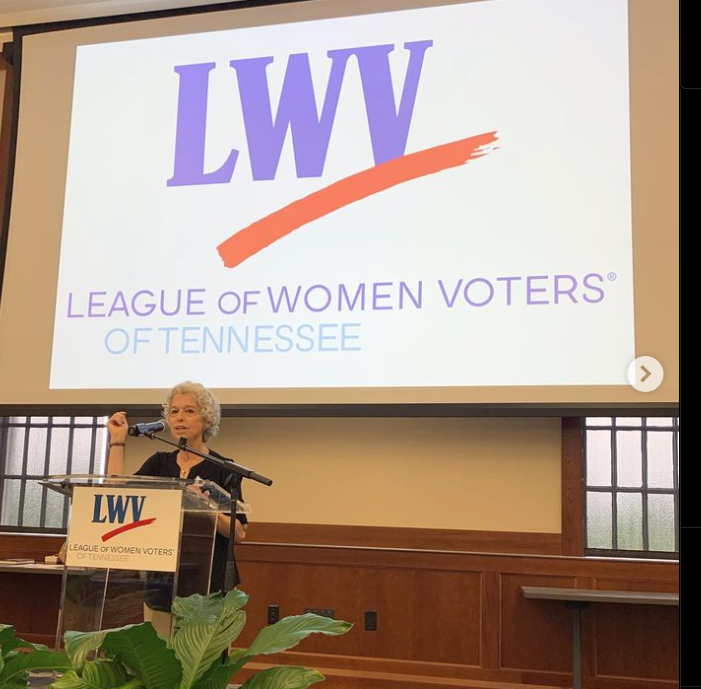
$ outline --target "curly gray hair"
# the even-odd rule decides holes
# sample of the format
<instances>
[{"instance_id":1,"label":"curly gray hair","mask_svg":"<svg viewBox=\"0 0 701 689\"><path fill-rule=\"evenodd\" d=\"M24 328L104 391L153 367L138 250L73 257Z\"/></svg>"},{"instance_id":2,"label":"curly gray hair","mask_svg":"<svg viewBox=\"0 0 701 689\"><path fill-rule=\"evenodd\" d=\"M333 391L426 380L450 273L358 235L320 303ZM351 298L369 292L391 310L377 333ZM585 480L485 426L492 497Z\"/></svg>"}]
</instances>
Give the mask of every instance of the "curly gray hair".
<instances>
[{"instance_id":1,"label":"curly gray hair","mask_svg":"<svg viewBox=\"0 0 701 689\"><path fill-rule=\"evenodd\" d=\"M189 381L185 381L171 388L162 406L162 412L163 418L167 421L170 413L173 399L176 395L187 394L191 395L195 398L199 411L205 422L205 429L203 433L203 441L206 442L217 434L221 419L221 408L219 403L212 393L201 384Z\"/></svg>"}]
</instances>

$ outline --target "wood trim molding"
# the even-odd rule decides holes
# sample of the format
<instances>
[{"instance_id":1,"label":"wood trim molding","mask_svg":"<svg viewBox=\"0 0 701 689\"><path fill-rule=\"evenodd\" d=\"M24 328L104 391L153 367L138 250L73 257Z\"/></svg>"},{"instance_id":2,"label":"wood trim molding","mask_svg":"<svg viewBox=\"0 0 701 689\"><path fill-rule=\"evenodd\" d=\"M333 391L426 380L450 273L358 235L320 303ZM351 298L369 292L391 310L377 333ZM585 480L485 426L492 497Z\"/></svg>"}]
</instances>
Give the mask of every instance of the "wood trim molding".
<instances>
[{"instance_id":1,"label":"wood trim molding","mask_svg":"<svg viewBox=\"0 0 701 689\"><path fill-rule=\"evenodd\" d=\"M583 489L584 467L583 444L583 418L562 418L562 427L562 548L561 555L580 557L584 555L584 500Z\"/></svg>"},{"instance_id":2,"label":"wood trim molding","mask_svg":"<svg viewBox=\"0 0 701 689\"><path fill-rule=\"evenodd\" d=\"M560 534L548 533L481 531L390 527L250 522L247 538L248 543L322 545L367 548L400 548L414 550L433 550L464 552L483 552L544 555L562 555L562 539Z\"/></svg>"},{"instance_id":3,"label":"wood trim molding","mask_svg":"<svg viewBox=\"0 0 701 689\"><path fill-rule=\"evenodd\" d=\"M6 199L6 191L10 153L10 146L14 96L13 83L14 72L12 67L2 55L0 55L0 69L4 74L4 89L1 100L2 108L0 115L0 220L4 217ZM0 238L4 230L0 221Z\"/></svg>"},{"instance_id":4,"label":"wood trim molding","mask_svg":"<svg viewBox=\"0 0 701 689\"><path fill-rule=\"evenodd\" d=\"M20 557L33 558L36 560L43 560L44 556L58 553L62 544L66 540L64 536L15 533L0 533L0 557Z\"/></svg>"},{"instance_id":5,"label":"wood trim molding","mask_svg":"<svg viewBox=\"0 0 701 689\"><path fill-rule=\"evenodd\" d=\"M270 544L247 542L237 549L238 562L314 565L353 566L400 569L454 571L533 575L551 575L556 571L558 576L582 578L598 581L614 580L639 581L660 591L678 591L680 570L679 561L576 557L417 550L382 548ZM607 586L594 586L603 589Z\"/></svg>"}]
</instances>

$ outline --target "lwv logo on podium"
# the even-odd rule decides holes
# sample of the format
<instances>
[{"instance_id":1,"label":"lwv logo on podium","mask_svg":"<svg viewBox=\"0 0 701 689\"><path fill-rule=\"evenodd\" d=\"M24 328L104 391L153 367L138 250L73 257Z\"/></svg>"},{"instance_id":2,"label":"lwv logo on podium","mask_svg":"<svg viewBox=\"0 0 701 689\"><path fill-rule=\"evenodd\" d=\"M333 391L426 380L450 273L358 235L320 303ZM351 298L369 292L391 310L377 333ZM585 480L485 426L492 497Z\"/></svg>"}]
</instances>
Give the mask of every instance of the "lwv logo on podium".
<instances>
[{"instance_id":1,"label":"lwv logo on podium","mask_svg":"<svg viewBox=\"0 0 701 689\"><path fill-rule=\"evenodd\" d=\"M70 567L173 572L177 568L182 518L182 491L138 486L131 488L106 484L99 486L78 486L74 487L69 528L66 565Z\"/></svg>"},{"instance_id":2,"label":"lwv logo on podium","mask_svg":"<svg viewBox=\"0 0 701 689\"><path fill-rule=\"evenodd\" d=\"M101 536L101 540L104 542L120 534L140 527L147 526L156 521L156 517L142 519L141 517L146 500L146 496L140 495L98 494L94 494L94 502L92 523L119 525Z\"/></svg>"}]
</instances>

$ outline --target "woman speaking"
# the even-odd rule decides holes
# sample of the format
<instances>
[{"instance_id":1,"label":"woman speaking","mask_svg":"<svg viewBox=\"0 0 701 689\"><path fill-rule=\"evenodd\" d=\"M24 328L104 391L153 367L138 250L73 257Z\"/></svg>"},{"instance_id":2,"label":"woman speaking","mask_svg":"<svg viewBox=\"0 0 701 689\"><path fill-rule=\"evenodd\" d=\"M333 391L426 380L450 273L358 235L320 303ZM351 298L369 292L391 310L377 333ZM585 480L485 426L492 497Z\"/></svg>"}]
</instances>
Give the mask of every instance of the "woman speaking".
<instances>
[{"instance_id":1,"label":"woman speaking","mask_svg":"<svg viewBox=\"0 0 701 689\"><path fill-rule=\"evenodd\" d=\"M218 431L221 418L220 405L212 393L200 384L187 381L179 384L170 390L163 404L163 416L175 441L184 440L187 446L204 454L218 458L225 459L208 447L207 443ZM177 449L171 452L157 452L147 459L134 475L171 478L211 480L221 486L228 486L230 471L222 466L182 449ZM113 414L107 424L110 435L107 471L108 475L123 475L125 471L125 452L128 433L127 414L121 411ZM218 513L216 534L209 592L223 590L230 532L230 514ZM157 596L158 590L147 588L145 602L148 609L169 613L170 596ZM235 523L235 542L242 543L245 537L247 526L246 515L237 515ZM239 574L236 570L235 585L240 582ZM239 486L237 499L242 500Z\"/></svg>"}]
</instances>

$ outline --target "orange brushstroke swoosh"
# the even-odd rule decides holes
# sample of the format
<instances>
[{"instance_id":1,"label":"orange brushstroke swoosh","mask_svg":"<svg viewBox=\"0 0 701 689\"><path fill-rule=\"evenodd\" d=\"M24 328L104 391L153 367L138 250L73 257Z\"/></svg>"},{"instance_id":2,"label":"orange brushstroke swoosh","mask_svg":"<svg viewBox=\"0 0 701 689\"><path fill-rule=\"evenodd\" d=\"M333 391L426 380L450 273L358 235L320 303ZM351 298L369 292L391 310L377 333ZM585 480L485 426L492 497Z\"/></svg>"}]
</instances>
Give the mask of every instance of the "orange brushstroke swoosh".
<instances>
[{"instance_id":1,"label":"orange brushstroke swoosh","mask_svg":"<svg viewBox=\"0 0 701 689\"><path fill-rule=\"evenodd\" d=\"M155 518L151 518L133 522L117 528L106 533L100 538L104 542L119 534L139 527L148 525L154 522L157 519Z\"/></svg>"},{"instance_id":2,"label":"orange brushstroke swoosh","mask_svg":"<svg viewBox=\"0 0 701 689\"><path fill-rule=\"evenodd\" d=\"M407 181L462 165L488 153L480 148L497 141L496 132L489 132L435 147L394 159L347 177L290 204L240 230L220 244L217 249L226 267L232 268L304 225L350 204Z\"/></svg>"}]
</instances>

